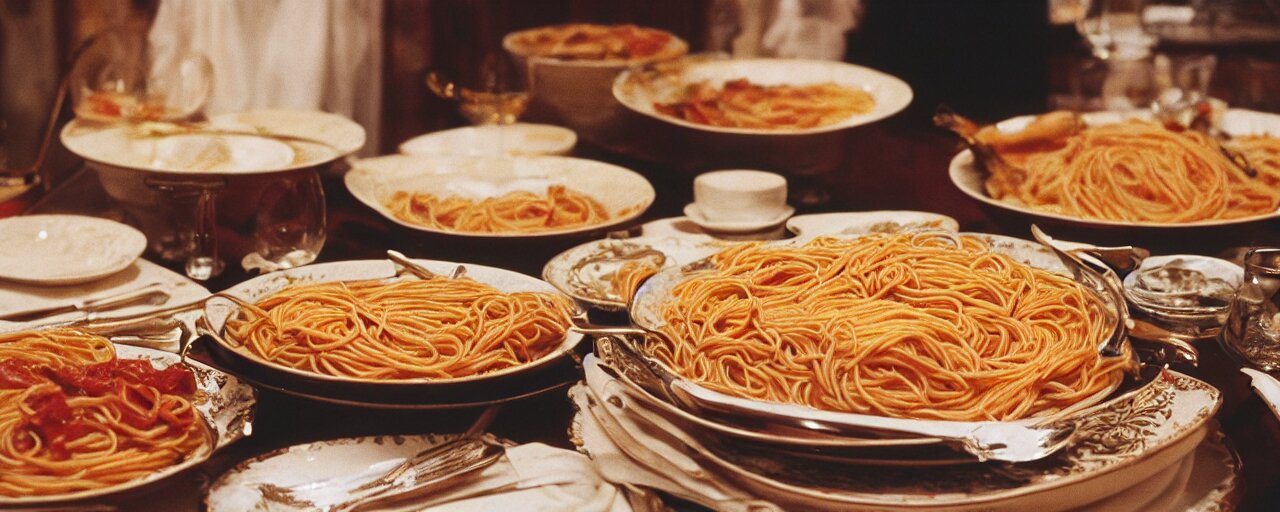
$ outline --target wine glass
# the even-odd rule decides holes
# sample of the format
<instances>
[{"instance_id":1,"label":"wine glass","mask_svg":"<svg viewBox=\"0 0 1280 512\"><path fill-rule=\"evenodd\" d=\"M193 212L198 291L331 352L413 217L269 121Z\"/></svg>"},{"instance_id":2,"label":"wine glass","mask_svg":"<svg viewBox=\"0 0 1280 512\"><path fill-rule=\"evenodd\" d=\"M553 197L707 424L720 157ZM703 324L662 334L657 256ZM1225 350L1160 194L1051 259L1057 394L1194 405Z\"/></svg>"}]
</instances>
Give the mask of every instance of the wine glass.
<instances>
[{"instance_id":1,"label":"wine glass","mask_svg":"<svg viewBox=\"0 0 1280 512\"><path fill-rule=\"evenodd\" d=\"M506 153L508 149L508 130L502 128L517 122L529 106L529 94L526 88L526 80L515 66L514 62L498 51L487 51L476 67L469 69L459 69L452 72L439 68L429 71L426 77L426 85L436 96L454 103L460 114L475 126L489 127L496 132L498 143L495 153Z\"/></svg>"},{"instance_id":2,"label":"wine glass","mask_svg":"<svg viewBox=\"0 0 1280 512\"><path fill-rule=\"evenodd\" d=\"M1093 53L1098 59L1127 61L1143 59L1150 56L1151 50L1157 43L1157 38L1148 31L1143 16L1147 0L1084 0L1084 7L1076 25L1077 30L1090 45Z\"/></svg>"},{"instance_id":3,"label":"wine glass","mask_svg":"<svg viewBox=\"0 0 1280 512\"><path fill-rule=\"evenodd\" d=\"M1269 372L1280 370L1280 249L1270 248L1254 248L1247 253L1244 262L1244 278L1230 306L1227 321L1220 335L1220 341L1229 353L1250 365Z\"/></svg>"},{"instance_id":4,"label":"wine glass","mask_svg":"<svg viewBox=\"0 0 1280 512\"><path fill-rule=\"evenodd\" d=\"M103 122L179 121L192 120L200 117L212 91L213 75L212 65L205 55L151 45L145 33L120 30L112 30L96 36L81 47L70 72L68 85L74 111L78 118Z\"/></svg>"},{"instance_id":5,"label":"wine glass","mask_svg":"<svg viewBox=\"0 0 1280 512\"><path fill-rule=\"evenodd\" d=\"M326 240L326 212L324 192L318 172L313 169L299 173L292 173L273 180L266 188L259 199L261 206L256 213L253 224L254 251L245 256L241 265L247 270L256 269L263 272L292 268L308 264L316 259Z\"/></svg>"}]
</instances>

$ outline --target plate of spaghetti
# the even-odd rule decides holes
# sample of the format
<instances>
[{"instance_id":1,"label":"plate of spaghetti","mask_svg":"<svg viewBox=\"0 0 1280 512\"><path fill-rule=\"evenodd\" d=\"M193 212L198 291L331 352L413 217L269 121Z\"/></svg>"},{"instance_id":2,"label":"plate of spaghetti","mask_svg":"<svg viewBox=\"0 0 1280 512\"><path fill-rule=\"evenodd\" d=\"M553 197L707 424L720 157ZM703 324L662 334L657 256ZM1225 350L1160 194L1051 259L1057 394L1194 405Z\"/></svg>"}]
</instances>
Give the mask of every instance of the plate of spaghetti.
<instances>
[{"instance_id":1,"label":"plate of spaghetti","mask_svg":"<svg viewBox=\"0 0 1280 512\"><path fill-rule=\"evenodd\" d=\"M1078 114L1063 112L1014 118L983 129L961 119L959 130L985 146L983 161L977 161L972 150L961 151L950 163L950 177L962 192L987 205L1025 215L1089 226L1159 228L1209 227L1248 223L1280 217L1280 115L1233 109L1224 113L1219 127L1231 137L1224 141L1194 130L1173 130L1149 120L1149 115L1105 113ZM1242 155L1250 168L1240 166L1230 158L1231 153Z\"/></svg>"},{"instance_id":2,"label":"plate of spaghetti","mask_svg":"<svg viewBox=\"0 0 1280 512\"><path fill-rule=\"evenodd\" d=\"M1070 415L1102 402L1117 389L1134 363L1128 357L1102 358L1096 349L1116 321L1109 302L1072 280L1051 252L1031 242L1006 237L935 231L841 237L736 246L696 264L661 272L642 285L630 312L635 324L655 333L638 348L689 386L732 407L788 416L823 416L837 421L842 415L866 415L937 422L1036 421Z\"/></svg>"},{"instance_id":3,"label":"plate of spaghetti","mask_svg":"<svg viewBox=\"0 0 1280 512\"><path fill-rule=\"evenodd\" d=\"M839 62L780 59L717 60L691 59L626 71L614 81L613 92L616 99L633 111L670 123L698 130L722 133L768 135L804 135L840 130L880 120L905 108L911 101L912 91L906 83L892 76L868 68Z\"/></svg>"},{"instance_id":4,"label":"plate of spaghetti","mask_svg":"<svg viewBox=\"0 0 1280 512\"><path fill-rule=\"evenodd\" d=\"M501 238L543 237L598 231L632 220L645 211L655 198L655 191L645 178L630 170L596 161L564 157L540 156L416 156L395 155L358 161L345 178L348 189L361 201L397 224L420 231L470 237Z\"/></svg>"},{"instance_id":5,"label":"plate of spaghetti","mask_svg":"<svg viewBox=\"0 0 1280 512\"><path fill-rule=\"evenodd\" d=\"M69 329L5 333L0 336L0 506L28 506L93 498L151 484L207 460L213 452L249 434L255 400L255 390L232 377L195 362L181 362L179 355L150 349L115 345L100 336Z\"/></svg>"},{"instance_id":6,"label":"plate of spaghetti","mask_svg":"<svg viewBox=\"0 0 1280 512\"><path fill-rule=\"evenodd\" d=\"M563 362L583 337L569 329L573 303L545 282L522 274L490 267L424 260L418 262L439 275L429 280L399 275L389 260L360 260L312 265L261 276L232 287L206 306L205 315L217 341L218 357L232 356L237 367L248 367L257 378L271 379L267 384L308 395L355 403L377 402L428 405L465 391L481 394L485 385L502 384L505 392L516 394L526 391L514 380L541 374ZM462 267L461 276L449 277Z\"/></svg>"}]
</instances>

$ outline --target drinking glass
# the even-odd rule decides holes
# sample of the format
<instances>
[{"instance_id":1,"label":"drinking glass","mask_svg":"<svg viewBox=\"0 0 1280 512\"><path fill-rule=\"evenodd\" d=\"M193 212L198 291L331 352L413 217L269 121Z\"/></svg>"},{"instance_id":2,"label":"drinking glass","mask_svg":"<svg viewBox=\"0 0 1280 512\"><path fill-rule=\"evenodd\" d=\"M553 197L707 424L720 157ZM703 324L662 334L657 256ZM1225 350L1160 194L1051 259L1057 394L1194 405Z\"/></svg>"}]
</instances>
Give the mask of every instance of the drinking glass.
<instances>
[{"instance_id":1,"label":"drinking glass","mask_svg":"<svg viewBox=\"0 0 1280 512\"><path fill-rule=\"evenodd\" d=\"M1270 372L1280 370L1280 248L1254 248L1246 254L1244 262L1244 279L1231 303L1226 324L1219 339L1226 351L1249 365Z\"/></svg>"},{"instance_id":2,"label":"drinking glass","mask_svg":"<svg viewBox=\"0 0 1280 512\"><path fill-rule=\"evenodd\" d=\"M254 217L252 236L254 250L243 258L242 263L246 270L257 270L265 272L296 267L315 261L326 240L326 209L323 189L318 171L309 170L304 172L288 174L272 181L262 192L258 202L259 208Z\"/></svg>"},{"instance_id":3,"label":"drinking glass","mask_svg":"<svg viewBox=\"0 0 1280 512\"><path fill-rule=\"evenodd\" d=\"M213 73L211 62L204 55L150 44L145 33L113 30L94 37L79 49L69 75L68 85L73 107L78 118L107 122L124 121L179 121L195 119L203 115L203 110L212 93Z\"/></svg>"},{"instance_id":4,"label":"drinking glass","mask_svg":"<svg viewBox=\"0 0 1280 512\"><path fill-rule=\"evenodd\" d=\"M1147 0L1085 0L1081 16L1076 23L1077 31L1086 39L1096 57L1107 61L1116 60L1123 61L1147 58L1158 39L1146 30L1143 15Z\"/></svg>"}]
</instances>

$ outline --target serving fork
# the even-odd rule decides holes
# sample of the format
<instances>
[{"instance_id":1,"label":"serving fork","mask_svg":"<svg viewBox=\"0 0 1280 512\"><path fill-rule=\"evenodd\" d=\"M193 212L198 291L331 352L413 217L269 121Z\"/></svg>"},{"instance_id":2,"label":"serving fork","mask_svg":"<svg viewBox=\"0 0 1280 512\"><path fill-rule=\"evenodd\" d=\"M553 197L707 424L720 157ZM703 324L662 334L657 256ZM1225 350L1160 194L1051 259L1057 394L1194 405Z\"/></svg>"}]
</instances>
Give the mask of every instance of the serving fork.
<instances>
[{"instance_id":1,"label":"serving fork","mask_svg":"<svg viewBox=\"0 0 1280 512\"><path fill-rule=\"evenodd\" d=\"M1098 353L1105 357L1118 357L1124 355L1124 349L1131 323L1127 304L1120 279L1111 268L1101 264L1096 265L1103 270L1098 270L1085 263L1082 258L1057 246L1052 238L1035 225L1031 225L1031 231L1034 239L1052 251L1069 271L1075 280L1098 293L1108 301L1115 322L1107 338L1098 347Z\"/></svg>"},{"instance_id":2,"label":"serving fork","mask_svg":"<svg viewBox=\"0 0 1280 512\"><path fill-rule=\"evenodd\" d=\"M659 363L643 356L632 346L630 337L618 336L613 344L615 360L630 380L655 395L695 413L740 416L752 422L824 436L871 436L890 435L938 439L974 456L978 461L1027 462L1042 459L1055 453L1074 442L1077 424L1065 419L1040 423L991 421L961 422L911 420L868 415L822 411L802 406L778 404L773 406L778 411L764 411L748 400L727 396L686 382L673 375Z\"/></svg>"}]
</instances>

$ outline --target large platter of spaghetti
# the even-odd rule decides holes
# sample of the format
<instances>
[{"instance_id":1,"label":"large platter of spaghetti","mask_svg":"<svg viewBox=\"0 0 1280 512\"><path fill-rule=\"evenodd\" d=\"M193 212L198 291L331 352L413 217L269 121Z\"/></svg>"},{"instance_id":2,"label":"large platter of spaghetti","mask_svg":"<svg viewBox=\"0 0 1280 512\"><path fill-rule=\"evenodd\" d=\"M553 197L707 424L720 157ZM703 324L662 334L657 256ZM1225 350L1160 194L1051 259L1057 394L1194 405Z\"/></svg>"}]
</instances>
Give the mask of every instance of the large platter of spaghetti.
<instances>
[{"instance_id":1,"label":"large platter of spaghetti","mask_svg":"<svg viewBox=\"0 0 1280 512\"><path fill-rule=\"evenodd\" d=\"M898 78L872 69L840 62L787 59L745 59L723 60L688 59L684 61L627 71L618 76L613 85L613 94L618 101L633 111L669 123L701 131L730 134L791 136L832 132L878 121L900 111L910 103L913 95L911 88Z\"/></svg>"},{"instance_id":2,"label":"large platter of spaghetti","mask_svg":"<svg viewBox=\"0 0 1280 512\"><path fill-rule=\"evenodd\" d=\"M236 379L195 361L181 362L179 355L153 349L116 345L101 337L67 329L0 333L0 507L27 506L92 499L153 484L207 460L214 452L251 433L256 391Z\"/></svg>"},{"instance_id":3,"label":"large platter of spaghetti","mask_svg":"<svg viewBox=\"0 0 1280 512\"><path fill-rule=\"evenodd\" d=\"M476 390L475 384L501 382L539 371L564 358L582 339L581 334L568 329L573 303L547 283L516 272L476 265L426 260L417 262L440 276L428 280L396 275L395 267L387 260L361 260L311 265L265 275L234 286L223 293L237 300L211 300L204 310L220 350L276 375L273 385L307 385L306 393L347 400L388 401L380 394L393 393L396 401L429 401L431 389ZM448 278L460 266L465 270L459 278Z\"/></svg>"},{"instance_id":4,"label":"large platter of spaghetti","mask_svg":"<svg viewBox=\"0 0 1280 512\"><path fill-rule=\"evenodd\" d=\"M640 287L630 313L635 324L655 333L640 349L679 378L730 407L783 415L869 415L942 422L1035 421L1072 414L1104 400L1118 388L1131 364L1129 358L1100 358L1096 349L1116 322L1105 300L1073 281L1051 252L1031 242L992 235L927 232L808 238L769 244L746 244L722 252L699 265L663 270Z\"/></svg>"},{"instance_id":5,"label":"large platter of spaghetti","mask_svg":"<svg viewBox=\"0 0 1280 512\"><path fill-rule=\"evenodd\" d=\"M650 206L655 197L655 190L643 176L624 168L592 160L550 156L462 156L446 155L424 156L393 155L358 161L345 176L346 185L356 198L388 219L407 228L432 233L481 238L514 238L541 237L598 232L636 218Z\"/></svg>"},{"instance_id":6,"label":"large platter of spaghetti","mask_svg":"<svg viewBox=\"0 0 1280 512\"><path fill-rule=\"evenodd\" d=\"M973 153L967 148L952 159L949 172L953 184L965 194L989 206L1028 217L1047 219L1084 227L1163 229L1198 228L1252 223L1280 217L1280 115L1231 108L1223 116L1220 128L1234 139L1230 144L1246 155L1259 174L1251 178L1235 167L1215 148L1197 141L1209 139L1196 133L1179 135L1146 122L1147 113L1124 114L1108 112L1082 114L1085 130L1067 141L1065 148L1034 154L1028 164L1048 171L1028 174L1033 180L1016 189L994 184L1004 197L994 197L989 176L976 164ZM1000 133L1018 133L1033 122L1036 116L1020 116L996 124Z\"/></svg>"}]
</instances>

